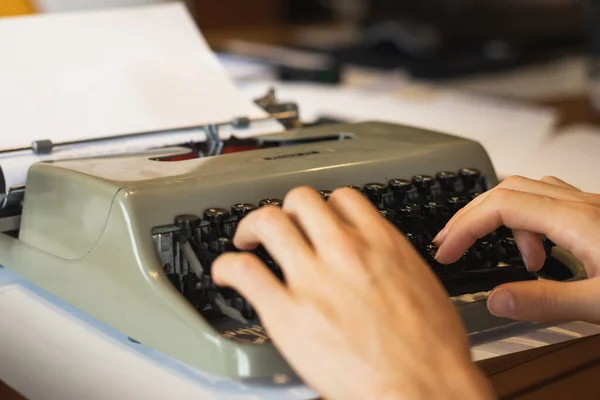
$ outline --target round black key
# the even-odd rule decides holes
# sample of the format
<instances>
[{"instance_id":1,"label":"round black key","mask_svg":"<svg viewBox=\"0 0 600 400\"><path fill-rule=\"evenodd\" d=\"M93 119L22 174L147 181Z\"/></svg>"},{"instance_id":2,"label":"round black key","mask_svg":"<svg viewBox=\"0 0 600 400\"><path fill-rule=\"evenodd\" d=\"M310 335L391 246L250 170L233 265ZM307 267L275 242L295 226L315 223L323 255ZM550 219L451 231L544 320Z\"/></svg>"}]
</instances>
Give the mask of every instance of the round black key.
<instances>
[{"instance_id":1,"label":"round black key","mask_svg":"<svg viewBox=\"0 0 600 400\"><path fill-rule=\"evenodd\" d=\"M175 218L175 223L179 228L184 229L194 229L200 226L201 222L201 220L198 216L194 215L180 215Z\"/></svg>"},{"instance_id":2,"label":"round black key","mask_svg":"<svg viewBox=\"0 0 600 400\"><path fill-rule=\"evenodd\" d=\"M394 222L395 220L396 213L392 210L388 209L380 209L379 211L382 216L389 221Z\"/></svg>"},{"instance_id":3,"label":"round black key","mask_svg":"<svg viewBox=\"0 0 600 400\"><path fill-rule=\"evenodd\" d=\"M215 241L211 243L211 249L217 254L222 254L226 252L233 251L235 248L233 244L232 240L226 237L220 237Z\"/></svg>"},{"instance_id":4,"label":"round black key","mask_svg":"<svg viewBox=\"0 0 600 400\"><path fill-rule=\"evenodd\" d=\"M429 202L423 205L422 204L422 208L424 213L427 217L436 217L440 216L443 210L440 204L439 204L435 202Z\"/></svg>"},{"instance_id":5,"label":"round black key","mask_svg":"<svg viewBox=\"0 0 600 400\"><path fill-rule=\"evenodd\" d=\"M516 243L515 239L512 237L505 237L501 242L501 246L508 258L511 259L520 256L520 252Z\"/></svg>"},{"instance_id":6,"label":"round black key","mask_svg":"<svg viewBox=\"0 0 600 400\"><path fill-rule=\"evenodd\" d=\"M220 208L211 208L206 210L205 210L203 215L204 219L208 221L212 225L219 225L225 222L225 220L229 218L230 214L228 210Z\"/></svg>"},{"instance_id":7,"label":"round black key","mask_svg":"<svg viewBox=\"0 0 600 400\"><path fill-rule=\"evenodd\" d=\"M271 206L282 207L283 203L283 201L279 199L271 198L267 198L269 199L264 199L259 202L259 207Z\"/></svg>"},{"instance_id":8,"label":"round black key","mask_svg":"<svg viewBox=\"0 0 600 400\"><path fill-rule=\"evenodd\" d=\"M328 200L331 195L332 195L332 191L328 190L319 190L318 193L322 196L324 200Z\"/></svg>"},{"instance_id":9,"label":"round black key","mask_svg":"<svg viewBox=\"0 0 600 400\"><path fill-rule=\"evenodd\" d=\"M181 229L180 234L181 234L180 239L185 240L189 239L194 235L194 231L201 225L201 220L198 216L194 215L180 215L175 218L175 225Z\"/></svg>"},{"instance_id":10,"label":"round black key","mask_svg":"<svg viewBox=\"0 0 600 400\"><path fill-rule=\"evenodd\" d=\"M384 194L386 194L388 188L387 185L380 183L369 183L363 186L363 191L372 203L376 205L380 205L383 199Z\"/></svg>"},{"instance_id":11,"label":"round black key","mask_svg":"<svg viewBox=\"0 0 600 400\"><path fill-rule=\"evenodd\" d=\"M395 196L405 196L408 191L412 189L413 185L411 181L404 179L393 179L388 181L388 187L390 191Z\"/></svg>"},{"instance_id":12,"label":"round black key","mask_svg":"<svg viewBox=\"0 0 600 400\"><path fill-rule=\"evenodd\" d=\"M420 194L425 195L429 195L431 187L435 184L435 180L432 176L426 175L417 175L412 178L412 182L419 192Z\"/></svg>"},{"instance_id":13,"label":"round black key","mask_svg":"<svg viewBox=\"0 0 600 400\"><path fill-rule=\"evenodd\" d=\"M413 217L417 215L419 211L419 209L417 205L411 204L405 204L398 210L401 216L404 217Z\"/></svg>"},{"instance_id":14,"label":"round black key","mask_svg":"<svg viewBox=\"0 0 600 400\"><path fill-rule=\"evenodd\" d=\"M348 186L343 186L340 188L346 188L353 189L362 193L362 188L361 188L358 186L350 185L346 185Z\"/></svg>"},{"instance_id":15,"label":"round black key","mask_svg":"<svg viewBox=\"0 0 600 400\"><path fill-rule=\"evenodd\" d=\"M479 243L478 248L484 268L492 268L496 266L498 262L498 257L497 250L496 246L492 243L487 241L483 241Z\"/></svg>"},{"instance_id":16,"label":"round black key","mask_svg":"<svg viewBox=\"0 0 600 400\"><path fill-rule=\"evenodd\" d=\"M414 247L418 249L421 243L421 241L420 236L414 234L409 232L410 233L406 233L405 237Z\"/></svg>"},{"instance_id":17,"label":"round black key","mask_svg":"<svg viewBox=\"0 0 600 400\"><path fill-rule=\"evenodd\" d=\"M256 206L248 203L240 203L233 205L231 208L231 214L236 217L240 220L250 213L252 211L256 210L257 208Z\"/></svg>"},{"instance_id":18,"label":"round black key","mask_svg":"<svg viewBox=\"0 0 600 400\"><path fill-rule=\"evenodd\" d=\"M436 174L436 179L440 184L443 190L451 194L454 190L454 185L458 178L456 173L448 171L443 171Z\"/></svg>"},{"instance_id":19,"label":"round black key","mask_svg":"<svg viewBox=\"0 0 600 400\"><path fill-rule=\"evenodd\" d=\"M477 182L481 176L480 170L472 168L461 168L458 174L463 182L464 188L467 192L468 191L472 190Z\"/></svg>"},{"instance_id":20,"label":"round black key","mask_svg":"<svg viewBox=\"0 0 600 400\"><path fill-rule=\"evenodd\" d=\"M447 204L449 208L452 213L455 213L468 204L468 200L462 197L450 197L447 202Z\"/></svg>"}]
</instances>

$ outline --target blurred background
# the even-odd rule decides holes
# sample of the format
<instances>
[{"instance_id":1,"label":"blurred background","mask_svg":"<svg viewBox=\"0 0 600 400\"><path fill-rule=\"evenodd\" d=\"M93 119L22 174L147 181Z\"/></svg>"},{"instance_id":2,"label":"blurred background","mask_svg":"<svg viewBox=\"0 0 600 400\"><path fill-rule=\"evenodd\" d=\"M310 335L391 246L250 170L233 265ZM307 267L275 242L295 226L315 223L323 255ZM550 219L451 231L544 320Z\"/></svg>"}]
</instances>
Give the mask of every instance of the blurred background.
<instances>
[{"instance_id":1,"label":"blurred background","mask_svg":"<svg viewBox=\"0 0 600 400\"><path fill-rule=\"evenodd\" d=\"M587 183L580 172L597 169L595 153L583 161L578 153L600 147L600 1L591 0L197 0L183 0L201 32L236 83L255 99L275 85L280 96L299 102L302 119L308 123L376 119L415 125L468 136L482 142L499 168L501 177L511 174L558 174ZM160 4L172 0L0 0L0 16L55 13ZM515 168L511 149L518 145L533 154L540 145L559 148L563 153L551 157L541 168L539 160ZM571 144L550 140L566 133L579 140ZM544 139L527 146L523 138L537 136ZM556 158L563 160L559 167Z\"/></svg>"},{"instance_id":2,"label":"blurred background","mask_svg":"<svg viewBox=\"0 0 600 400\"><path fill-rule=\"evenodd\" d=\"M594 83L594 35L591 31L595 2L582 0L262 0L184 0L209 43L216 51L267 61L276 68L281 79L312 81L339 84L353 78L357 69L405 76L438 84L512 97L548 100L589 92ZM0 15L59 12L133 6L166 2L170 0L0 0ZM271 46L283 46L304 52L289 54ZM309 62L304 51L321 56Z\"/></svg>"}]
</instances>

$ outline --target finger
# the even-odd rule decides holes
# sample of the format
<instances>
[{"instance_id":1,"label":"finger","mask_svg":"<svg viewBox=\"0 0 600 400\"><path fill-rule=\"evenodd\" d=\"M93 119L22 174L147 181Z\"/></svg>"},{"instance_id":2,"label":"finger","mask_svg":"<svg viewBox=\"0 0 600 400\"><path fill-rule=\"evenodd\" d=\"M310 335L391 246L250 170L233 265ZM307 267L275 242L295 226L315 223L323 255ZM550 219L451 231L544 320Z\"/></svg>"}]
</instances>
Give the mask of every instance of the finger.
<instances>
[{"instance_id":1,"label":"finger","mask_svg":"<svg viewBox=\"0 0 600 400\"><path fill-rule=\"evenodd\" d=\"M513 236L527 269L531 271L540 271L546 261L546 255L540 235L524 230L515 229L513 232Z\"/></svg>"},{"instance_id":2,"label":"finger","mask_svg":"<svg viewBox=\"0 0 600 400\"><path fill-rule=\"evenodd\" d=\"M437 246L441 245L452 226L462 215L476 207L484 201L497 190L505 189L546 196L556 199L575 201L586 201L587 198L584 193L564 186L564 184L558 185L554 183L538 181L519 176L511 176L492 189L478 196L454 215L448 222L442 231L434 238L434 242ZM546 180L552 180L550 177Z\"/></svg>"},{"instance_id":3,"label":"finger","mask_svg":"<svg viewBox=\"0 0 600 400\"><path fill-rule=\"evenodd\" d=\"M546 183L551 184L569 189L577 191L581 191L581 190L571 185L556 177L552 176L546 176L540 179L541 181Z\"/></svg>"},{"instance_id":4,"label":"finger","mask_svg":"<svg viewBox=\"0 0 600 400\"><path fill-rule=\"evenodd\" d=\"M600 290L599 281L595 280L587 280L575 282L538 281L517 282L500 286L493 291L488 299L488 308L491 313L499 317L522 321L534 322L567 321L585 321L595 323L600 322L600 302L597 301Z\"/></svg>"},{"instance_id":5,"label":"finger","mask_svg":"<svg viewBox=\"0 0 600 400\"><path fill-rule=\"evenodd\" d=\"M217 285L234 289L244 297L253 307L260 316L267 321L277 318L286 318L286 311L293 306L293 298L282 282L254 255L250 253L225 253L217 258L212 265L212 277Z\"/></svg>"},{"instance_id":6,"label":"finger","mask_svg":"<svg viewBox=\"0 0 600 400\"><path fill-rule=\"evenodd\" d=\"M269 254L280 266L285 273L287 278L291 281L309 271L306 267L316 264L316 254L299 228L285 212L280 207L264 207L250 213L242 219L236 231L233 244L240 250L251 250L261 244Z\"/></svg>"},{"instance_id":7,"label":"finger","mask_svg":"<svg viewBox=\"0 0 600 400\"><path fill-rule=\"evenodd\" d=\"M595 232L598 228L591 224L596 222L590 216L588 207L593 207L583 203L564 201L529 193L500 189L493 193L482 203L456 220L446 236L437 253L438 261L442 263L451 263L456 261L476 240L488 234L501 226L505 226L511 229L524 230L545 235L556 244L568 251L572 250L582 238L576 237L581 232ZM574 233L570 226L577 226L581 229Z\"/></svg>"},{"instance_id":8,"label":"finger","mask_svg":"<svg viewBox=\"0 0 600 400\"><path fill-rule=\"evenodd\" d=\"M372 233L369 229L381 230L385 220L373 204L361 193L353 189L346 188L342 188L334 191L328 200L328 204L331 209L345 221L352 226L361 230Z\"/></svg>"},{"instance_id":9,"label":"finger","mask_svg":"<svg viewBox=\"0 0 600 400\"><path fill-rule=\"evenodd\" d=\"M317 253L324 250L328 251L331 245L344 229L342 223L343 222L330 208L327 203L317 191L307 187L299 187L290 191L284 199L283 209L301 229Z\"/></svg>"}]
</instances>

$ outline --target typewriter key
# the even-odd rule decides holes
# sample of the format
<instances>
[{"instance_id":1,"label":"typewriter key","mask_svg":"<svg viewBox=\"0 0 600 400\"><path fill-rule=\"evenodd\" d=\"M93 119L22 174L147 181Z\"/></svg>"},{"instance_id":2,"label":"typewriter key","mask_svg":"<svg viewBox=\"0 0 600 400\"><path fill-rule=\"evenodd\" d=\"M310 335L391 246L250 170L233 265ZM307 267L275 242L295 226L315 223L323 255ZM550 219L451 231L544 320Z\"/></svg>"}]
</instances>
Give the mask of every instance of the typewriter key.
<instances>
[{"instance_id":1,"label":"typewriter key","mask_svg":"<svg viewBox=\"0 0 600 400\"><path fill-rule=\"evenodd\" d=\"M387 193L387 189L388 189L387 185L380 183L369 183L363 186L363 191L367 197L373 204L377 206L381 205L382 199L383 201L383 196Z\"/></svg>"},{"instance_id":2,"label":"typewriter key","mask_svg":"<svg viewBox=\"0 0 600 400\"><path fill-rule=\"evenodd\" d=\"M269 199L264 199L259 202L259 207L271 206L282 207L283 203L283 201L279 199L271 198L267 198Z\"/></svg>"},{"instance_id":3,"label":"typewriter key","mask_svg":"<svg viewBox=\"0 0 600 400\"><path fill-rule=\"evenodd\" d=\"M201 225L201 220L198 216L192 215L180 215L175 218L175 225L179 227L181 230L180 234L186 238L190 238L194 236L196 229Z\"/></svg>"},{"instance_id":4,"label":"typewriter key","mask_svg":"<svg viewBox=\"0 0 600 400\"><path fill-rule=\"evenodd\" d=\"M410 232L405 234L406 239L417 249L418 249L421 243L421 239L419 235L416 235Z\"/></svg>"},{"instance_id":5,"label":"typewriter key","mask_svg":"<svg viewBox=\"0 0 600 400\"><path fill-rule=\"evenodd\" d=\"M440 217L442 213L443 209L441 205L436 202L429 202L422 205L422 207L424 215L428 218L433 218L434 220Z\"/></svg>"},{"instance_id":6,"label":"typewriter key","mask_svg":"<svg viewBox=\"0 0 600 400\"><path fill-rule=\"evenodd\" d=\"M205 210L203 215L205 220L212 224L220 224L224 223L226 219L230 218L230 214L228 210L220 208L212 208Z\"/></svg>"},{"instance_id":7,"label":"typewriter key","mask_svg":"<svg viewBox=\"0 0 600 400\"><path fill-rule=\"evenodd\" d=\"M322 196L324 200L328 200L332 193L332 191L328 190L319 190L318 193Z\"/></svg>"},{"instance_id":8,"label":"typewriter key","mask_svg":"<svg viewBox=\"0 0 600 400\"><path fill-rule=\"evenodd\" d=\"M395 222L395 218L396 214L393 210L387 209L380 209L379 211L381 215L382 216L386 219L391 222Z\"/></svg>"},{"instance_id":9,"label":"typewriter key","mask_svg":"<svg viewBox=\"0 0 600 400\"><path fill-rule=\"evenodd\" d=\"M460 210L461 208L465 207L468 203L467 199L460 197L450 197L447 202L448 207L451 213L453 214Z\"/></svg>"},{"instance_id":10,"label":"typewriter key","mask_svg":"<svg viewBox=\"0 0 600 400\"><path fill-rule=\"evenodd\" d=\"M414 185L422 196L426 196L430 195L431 187L435 184L435 180L432 176L426 175L416 175L411 179Z\"/></svg>"},{"instance_id":11,"label":"typewriter key","mask_svg":"<svg viewBox=\"0 0 600 400\"><path fill-rule=\"evenodd\" d=\"M240 220L250 213L250 212L255 210L257 207L251 204L247 203L240 203L233 205L231 208L231 214L236 217Z\"/></svg>"},{"instance_id":12,"label":"typewriter key","mask_svg":"<svg viewBox=\"0 0 600 400\"><path fill-rule=\"evenodd\" d=\"M436 178L438 182L440 182L441 187L444 192L451 194L455 191L454 185L458 178L456 173L447 171L443 171L436 174Z\"/></svg>"},{"instance_id":13,"label":"typewriter key","mask_svg":"<svg viewBox=\"0 0 600 400\"><path fill-rule=\"evenodd\" d=\"M515 239L512 237L506 237L502 239L500 245L501 249L507 259L504 261L510 261L516 258L520 257L520 252L516 243Z\"/></svg>"},{"instance_id":14,"label":"typewriter key","mask_svg":"<svg viewBox=\"0 0 600 400\"><path fill-rule=\"evenodd\" d=\"M211 208L204 211L203 216L205 221L207 221L210 225L210 231L208 240L217 238L221 236L225 236L225 221L231 216L228 210L220 208Z\"/></svg>"},{"instance_id":15,"label":"typewriter key","mask_svg":"<svg viewBox=\"0 0 600 400\"><path fill-rule=\"evenodd\" d=\"M487 241L483 241L479 244L478 249L480 254L480 258L482 263L482 267L487 268L492 268L497 266L499 260L497 248L494 244Z\"/></svg>"},{"instance_id":16,"label":"typewriter key","mask_svg":"<svg viewBox=\"0 0 600 400\"><path fill-rule=\"evenodd\" d=\"M468 192L474 189L477 182L481 176L481 172L479 170L471 168L463 168L459 170L459 175L463 183L463 190Z\"/></svg>"},{"instance_id":17,"label":"typewriter key","mask_svg":"<svg viewBox=\"0 0 600 400\"><path fill-rule=\"evenodd\" d=\"M363 192L361 188L358 186L350 185L346 185L348 186L343 186L340 188L348 188L353 189L362 193Z\"/></svg>"},{"instance_id":18,"label":"typewriter key","mask_svg":"<svg viewBox=\"0 0 600 400\"><path fill-rule=\"evenodd\" d=\"M226 237L221 237L211 243L211 249L214 253L218 254L222 254L226 252L234 251L235 249L232 240Z\"/></svg>"}]
</instances>

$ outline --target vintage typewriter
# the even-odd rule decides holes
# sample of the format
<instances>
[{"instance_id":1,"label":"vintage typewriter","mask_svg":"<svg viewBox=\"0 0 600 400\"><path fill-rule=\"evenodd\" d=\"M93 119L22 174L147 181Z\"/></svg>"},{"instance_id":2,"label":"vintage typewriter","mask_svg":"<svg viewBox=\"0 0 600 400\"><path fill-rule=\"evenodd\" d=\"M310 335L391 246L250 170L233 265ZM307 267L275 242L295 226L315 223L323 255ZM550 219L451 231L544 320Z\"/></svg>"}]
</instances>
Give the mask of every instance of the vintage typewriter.
<instances>
[{"instance_id":1,"label":"vintage typewriter","mask_svg":"<svg viewBox=\"0 0 600 400\"><path fill-rule=\"evenodd\" d=\"M251 379L294 374L268 337L249 302L231 289L218 287L211 280L211 262L223 252L236 251L231 241L240 220L259 207L280 206L288 191L302 184L319 190L325 200L336 187L351 186L362 193L407 236L435 272L459 310L470 336L514 326L515 322L495 318L488 313L485 301L487 292L504 282L540 279L568 280L585 278L580 263L547 240L548 261L541 273L531 273L524 267L510 230L501 229L481 239L454 265L436 264L431 239L452 215L479 194L499 183L487 154L479 143L450 135L398 125L375 122L296 128L244 142L225 142L218 154L177 160L167 153L97 158L36 163L30 168L19 216L20 222L0 235L0 264L133 339L203 371L240 379ZM256 252L281 280L284 275L266 251L259 247Z\"/></svg>"}]
</instances>

